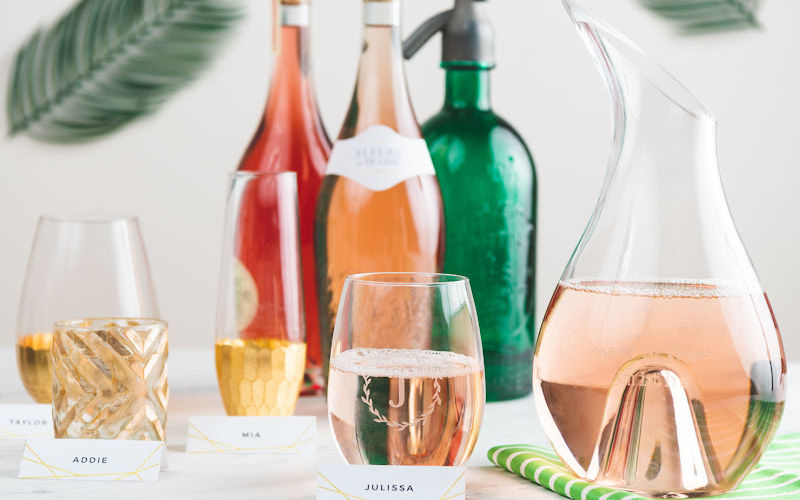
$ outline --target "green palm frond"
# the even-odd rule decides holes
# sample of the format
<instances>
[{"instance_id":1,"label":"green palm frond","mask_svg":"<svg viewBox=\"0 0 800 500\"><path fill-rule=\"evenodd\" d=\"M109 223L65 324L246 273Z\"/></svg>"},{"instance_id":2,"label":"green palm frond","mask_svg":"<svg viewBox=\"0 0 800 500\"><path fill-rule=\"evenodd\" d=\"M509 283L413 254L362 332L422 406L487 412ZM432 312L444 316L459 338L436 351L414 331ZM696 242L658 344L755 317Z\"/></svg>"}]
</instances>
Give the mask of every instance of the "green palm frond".
<instances>
[{"instance_id":1,"label":"green palm frond","mask_svg":"<svg viewBox=\"0 0 800 500\"><path fill-rule=\"evenodd\" d=\"M758 27L756 12L759 6L759 0L639 0L645 7L664 17L677 22L683 32L694 34L715 31Z\"/></svg>"},{"instance_id":2,"label":"green palm frond","mask_svg":"<svg viewBox=\"0 0 800 500\"><path fill-rule=\"evenodd\" d=\"M39 140L62 142L85 140L110 132L136 118L154 111L174 93L196 77L212 58L243 12L242 4L235 0L81 0L51 27L40 29L19 49L11 70L6 108L10 134L25 133Z\"/></svg>"}]
</instances>

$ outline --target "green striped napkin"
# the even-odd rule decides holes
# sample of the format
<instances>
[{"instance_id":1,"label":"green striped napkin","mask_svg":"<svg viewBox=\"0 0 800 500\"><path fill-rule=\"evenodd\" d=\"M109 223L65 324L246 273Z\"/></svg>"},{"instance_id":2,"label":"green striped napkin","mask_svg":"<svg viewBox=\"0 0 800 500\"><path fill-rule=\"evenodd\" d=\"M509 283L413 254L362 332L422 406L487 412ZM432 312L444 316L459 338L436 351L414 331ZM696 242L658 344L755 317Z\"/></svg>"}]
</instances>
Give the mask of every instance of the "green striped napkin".
<instances>
[{"instance_id":1,"label":"green striped napkin","mask_svg":"<svg viewBox=\"0 0 800 500\"><path fill-rule=\"evenodd\" d=\"M573 476L551 449L532 445L508 445L494 447L488 451L488 459L498 466L520 475L563 496L577 500L647 500L644 496L590 483ZM753 469L737 489L725 494L707 498L742 499L771 499L775 498L800 499L800 432L775 438L766 451L757 467Z\"/></svg>"}]
</instances>

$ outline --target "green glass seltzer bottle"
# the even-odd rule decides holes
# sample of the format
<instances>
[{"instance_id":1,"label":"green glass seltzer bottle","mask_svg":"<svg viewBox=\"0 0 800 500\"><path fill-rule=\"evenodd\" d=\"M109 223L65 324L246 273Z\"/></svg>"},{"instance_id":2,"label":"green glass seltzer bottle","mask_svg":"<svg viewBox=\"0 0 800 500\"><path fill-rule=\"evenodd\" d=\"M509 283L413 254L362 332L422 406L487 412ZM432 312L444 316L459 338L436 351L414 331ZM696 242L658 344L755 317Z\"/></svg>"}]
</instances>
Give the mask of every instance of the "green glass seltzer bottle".
<instances>
[{"instance_id":1,"label":"green glass seltzer bottle","mask_svg":"<svg viewBox=\"0 0 800 500\"><path fill-rule=\"evenodd\" d=\"M422 130L432 157L443 200L445 220L445 249L444 272L463 275L470 279L478 315L484 354L487 398L490 402L523 397L531 392L535 324L534 303L537 183L533 160L526 145L515 129L492 110L490 98L490 74L494 66L494 32L485 12L488 2L480 0L456 0L455 7L428 20L409 37L403 48L408 59L436 32L442 32L442 66L446 71L446 93L443 109L422 125Z\"/></svg>"}]
</instances>

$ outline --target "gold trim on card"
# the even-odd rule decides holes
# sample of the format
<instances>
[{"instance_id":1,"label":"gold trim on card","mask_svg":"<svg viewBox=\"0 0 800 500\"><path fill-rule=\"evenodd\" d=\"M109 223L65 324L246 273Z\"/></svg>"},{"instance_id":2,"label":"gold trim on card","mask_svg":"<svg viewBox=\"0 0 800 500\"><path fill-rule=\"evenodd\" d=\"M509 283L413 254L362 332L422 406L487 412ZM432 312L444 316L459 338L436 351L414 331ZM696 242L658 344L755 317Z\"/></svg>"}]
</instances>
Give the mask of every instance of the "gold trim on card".
<instances>
[{"instance_id":1,"label":"gold trim on card","mask_svg":"<svg viewBox=\"0 0 800 500\"><path fill-rule=\"evenodd\" d=\"M187 451L187 453L195 454L210 453L233 453L247 451L271 451L271 454L277 454L292 450L299 455L304 455L298 448L302 445L312 441L313 437L306 435L315 423L313 419L309 424L290 444L284 445L243 448L227 443L212 439L205 435L198 427L191 423L189 425L198 435L189 433L187 437L204 441L211 445L214 449L198 451Z\"/></svg>"},{"instance_id":2,"label":"gold trim on card","mask_svg":"<svg viewBox=\"0 0 800 500\"><path fill-rule=\"evenodd\" d=\"M52 433L46 433L48 432L43 433L29 434L19 434L4 430L0 429L0 439L9 438L27 438L52 437Z\"/></svg>"},{"instance_id":3,"label":"gold trim on card","mask_svg":"<svg viewBox=\"0 0 800 500\"><path fill-rule=\"evenodd\" d=\"M148 457L143 460L135 470L127 472L88 474L80 474L49 464L43 460L37 452L26 443L25 448L31 452L38 460L33 460L23 455L23 459L46 468L50 471L51 475L39 476L19 476L23 479L58 479L77 478L119 476L113 480L121 480L135 475L140 481L144 481L140 473L153 468L158 467L160 463L145 466L153 457L156 453L164 447L163 441L158 447L154 449Z\"/></svg>"},{"instance_id":4,"label":"gold trim on card","mask_svg":"<svg viewBox=\"0 0 800 500\"><path fill-rule=\"evenodd\" d=\"M328 488L318 484L318 489L320 489L341 495L345 500L367 500L366 498L346 493L339 488L331 481L320 472L317 474L328 483L332 487Z\"/></svg>"},{"instance_id":5,"label":"gold trim on card","mask_svg":"<svg viewBox=\"0 0 800 500\"><path fill-rule=\"evenodd\" d=\"M447 489L440 498L440 500L450 500L456 498L465 494L465 491L464 491L447 496L450 492L458 483L464 476L467 470L464 470L458 477Z\"/></svg>"}]
</instances>

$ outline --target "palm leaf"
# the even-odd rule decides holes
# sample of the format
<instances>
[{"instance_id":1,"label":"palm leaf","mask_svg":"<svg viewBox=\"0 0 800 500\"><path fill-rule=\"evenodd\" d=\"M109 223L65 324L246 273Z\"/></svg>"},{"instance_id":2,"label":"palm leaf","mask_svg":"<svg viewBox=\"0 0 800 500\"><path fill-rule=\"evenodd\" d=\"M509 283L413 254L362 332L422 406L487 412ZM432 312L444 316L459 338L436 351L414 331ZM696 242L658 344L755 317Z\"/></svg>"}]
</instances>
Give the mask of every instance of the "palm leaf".
<instances>
[{"instance_id":1,"label":"palm leaf","mask_svg":"<svg viewBox=\"0 0 800 500\"><path fill-rule=\"evenodd\" d=\"M85 140L108 133L136 118L151 113L173 94L195 78L212 58L243 12L241 4L234 0L81 0L52 26L38 31L19 49L13 65L8 86L7 113L10 134L25 133L39 140L61 142Z\"/></svg>"},{"instance_id":2,"label":"palm leaf","mask_svg":"<svg viewBox=\"0 0 800 500\"><path fill-rule=\"evenodd\" d=\"M684 33L695 34L716 31L758 27L756 12L759 6L760 0L640 0L641 4L657 14L676 22Z\"/></svg>"}]
</instances>

